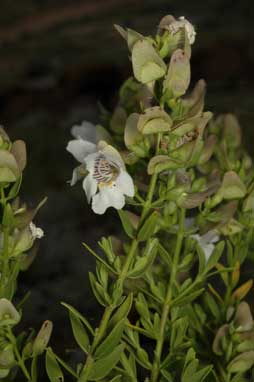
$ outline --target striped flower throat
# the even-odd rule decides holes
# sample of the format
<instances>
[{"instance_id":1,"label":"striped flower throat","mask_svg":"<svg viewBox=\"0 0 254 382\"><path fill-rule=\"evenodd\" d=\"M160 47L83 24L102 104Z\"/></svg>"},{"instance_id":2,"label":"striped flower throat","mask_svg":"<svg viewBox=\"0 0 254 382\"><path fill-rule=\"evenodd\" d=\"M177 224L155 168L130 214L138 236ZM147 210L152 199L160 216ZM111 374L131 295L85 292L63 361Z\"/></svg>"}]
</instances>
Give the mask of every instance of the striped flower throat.
<instances>
[{"instance_id":1,"label":"striped flower throat","mask_svg":"<svg viewBox=\"0 0 254 382\"><path fill-rule=\"evenodd\" d=\"M95 160L94 164L93 177L97 182L100 189L104 187L109 187L113 185L118 176L120 171L117 165L108 160L103 154L99 154Z\"/></svg>"}]
</instances>

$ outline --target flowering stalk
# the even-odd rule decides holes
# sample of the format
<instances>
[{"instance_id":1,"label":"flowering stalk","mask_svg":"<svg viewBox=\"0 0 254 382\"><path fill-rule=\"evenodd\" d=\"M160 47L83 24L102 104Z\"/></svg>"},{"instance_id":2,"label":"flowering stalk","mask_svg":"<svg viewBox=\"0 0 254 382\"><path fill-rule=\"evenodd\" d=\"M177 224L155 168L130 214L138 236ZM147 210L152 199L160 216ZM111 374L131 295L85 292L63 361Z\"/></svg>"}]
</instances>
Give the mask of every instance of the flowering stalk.
<instances>
[{"instance_id":1,"label":"flowering stalk","mask_svg":"<svg viewBox=\"0 0 254 382\"><path fill-rule=\"evenodd\" d=\"M94 340L91 346L91 352L88 356L82 372L82 382L86 382L89 375L89 371L91 370L93 362L92 354L102 339L105 335L105 331L107 330L107 326L110 319L111 315L116 307L113 303L112 305L107 306L104 312L102 319L98 328L97 328ZM130 265L134 258L138 247L138 239L135 237L132 241L129 251L117 280L116 279L115 284L118 287L119 295L121 295L123 290L124 282L126 280ZM144 204L141 215L140 223L141 223L150 209L155 189L157 176L154 174L151 178L149 189L147 194L147 198ZM139 228L138 226L137 232Z\"/></svg>"},{"instance_id":2,"label":"flowering stalk","mask_svg":"<svg viewBox=\"0 0 254 382\"><path fill-rule=\"evenodd\" d=\"M5 294L5 289L6 279L8 276L8 250L9 230L8 226L3 228L3 242L2 261L3 266L2 264L1 280L0 278L1 284L1 292L0 297L6 297ZM5 197L4 190L5 189L1 188L1 202L3 213L4 216L6 212L6 201Z\"/></svg>"},{"instance_id":3,"label":"flowering stalk","mask_svg":"<svg viewBox=\"0 0 254 382\"><path fill-rule=\"evenodd\" d=\"M20 272L26 270L32 262L35 256L33 246L35 239L43 237L43 231L35 226L32 221L41 205L32 210L27 208L25 204L21 204L18 195L22 179L22 173L26 164L26 147L24 142L19 140L12 142L2 127L0 127L0 196L1 214L0 237L0 379L5 380L12 381L22 373L27 381L32 382L37 382L37 369L36 367L38 356L43 353L49 339L52 329L52 323L48 321L45 322L37 336L23 332L21 336L15 333L14 328L20 321L21 317L21 308L25 301L26 295L20 302L17 309L14 305L16 291L18 286L18 277Z\"/></svg>"}]
</instances>

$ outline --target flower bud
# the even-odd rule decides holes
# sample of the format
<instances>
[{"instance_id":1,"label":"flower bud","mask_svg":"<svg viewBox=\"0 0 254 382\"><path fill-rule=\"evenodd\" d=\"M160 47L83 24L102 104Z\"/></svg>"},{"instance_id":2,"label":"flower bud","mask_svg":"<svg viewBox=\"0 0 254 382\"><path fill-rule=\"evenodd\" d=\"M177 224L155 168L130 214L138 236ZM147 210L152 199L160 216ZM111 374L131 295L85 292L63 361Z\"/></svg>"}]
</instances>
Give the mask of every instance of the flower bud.
<instances>
[{"instance_id":1,"label":"flower bud","mask_svg":"<svg viewBox=\"0 0 254 382\"><path fill-rule=\"evenodd\" d=\"M42 324L42 326L35 339L32 346L33 355L37 355L35 356L42 354L45 349L47 346L50 339L53 327L53 325L51 321L47 320Z\"/></svg>"},{"instance_id":2,"label":"flower bud","mask_svg":"<svg viewBox=\"0 0 254 382\"><path fill-rule=\"evenodd\" d=\"M177 98L181 96L185 93L188 88L190 81L190 63L188 57L183 50L179 49L172 54L167 74L165 79L163 83L163 92L167 94L169 98Z\"/></svg>"}]
</instances>

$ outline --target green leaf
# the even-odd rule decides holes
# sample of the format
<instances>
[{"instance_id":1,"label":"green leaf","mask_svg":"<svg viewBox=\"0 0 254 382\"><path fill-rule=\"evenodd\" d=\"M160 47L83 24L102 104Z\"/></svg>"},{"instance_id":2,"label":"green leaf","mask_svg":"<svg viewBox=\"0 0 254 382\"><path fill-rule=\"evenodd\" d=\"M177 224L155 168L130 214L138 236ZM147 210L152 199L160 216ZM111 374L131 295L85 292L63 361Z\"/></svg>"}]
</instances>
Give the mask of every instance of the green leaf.
<instances>
[{"instance_id":1,"label":"green leaf","mask_svg":"<svg viewBox=\"0 0 254 382\"><path fill-rule=\"evenodd\" d=\"M135 302L136 309L140 316L150 323L151 328L152 326L152 324L150 318L150 314L148 305L146 300L143 294L139 292Z\"/></svg>"},{"instance_id":2,"label":"green leaf","mask_svg":"<svg viewBox=\"0 0 254 382\"><path fill-rule=\"evenodd\" d=\"M189 362L184 371L182 378L182 382L188 382L192 381L192 379L197 369L199 363L197 359L195 359L190 362Z\"/></svg>"},{"instance_id":3,"label":"green leaf","mask_svg":"<svg viewBox=\"0 0 254 382\"><path fill-rule=\"evenodd\" d=\"M172 327L170 341L170 349L175 349L182 344L185 338L185 334L187 330L188 326L188 321L187 317L182 317L178 319L172 324Z\"/></svg>"},{"instance_id":4,"label":"green leaf","mask_svg":"<svg viewBox=\"0 0 254 382\"><path fill-rule=\"evenodd\" d=\"M69 312L70 318L73 334L75 339L77 343L83 351L87 354L88 354L90 345L89 340L89 338L85 328L80 319L70 311Z\"/></svg>"},{"instance_id":5,"label":"green leaf","mask_svg":"<svg viewBox=\"0 0 254 382\"><path fill-rule=\"evenodd\" d=\"M82 243L83 245L90 253L91 254L102 264L108 269L108 271L112 272L113 274L117 274L115 270L104 260L94 251L85 243Z\"/></svg>"},{"instance_id":6,"label":"green leaf","mask_svg":"<svg viewBox=\"0 0 254 382\"><path fill-rule=\"evenodd\" d=\"M212 254L207 262L204 272L205 271L206 273L216 265L220 258L223 252L225 246L225 242L224 241L220 241L216 246Z\"/></svg>"},{"instance_id":7,"label":"green leaf","mask_svg":"<svg viewBox=\"0 0 254 382\"><path fill-rule=\"evenodd\" d=\"M135 357L133 353L131 352L129 357L128 359L124 352L122 352L121 359L121 363L123 366L125 370L130 377L132 382L136 382L137 381L137 377L136 364Z\"/></svg>"},{"instance_id":8,"label":"green leaf","mask_svg":"<svg viewBox=\"0 0 254 382\"><path fill-rule=\"evenodd\" d=\"M142 226L138 233L137 239L139 240L137 241L145 241L147 240L156 232L159 214L157 211L154 211L148 218Z\"/></svg>"},{"instance_id":9,"label":"green leaf","mask_svg":"<svg viewBox=\"0 0 254 382\"><path fill-rule=\"evenodd\" d=\"M108 382L120 382L122 378L122 376L120 375L115 376L113 379L112 379Z\"/></svg>"},{"instance_id":10,"label":"green leaf","mask_svg":"<svg viewBox=\"0 0 254 382\"><path fill-rule=\"evenodd\" d=\"M50 380L50 382L62 382L64 381L64 377L63 374L51 348L48 348L46 354L46 371L48 376Z\"/></svg>"},{"instance_id":11,"label":"green leaf","mask_svg":"<svg viewBox=\"0 0 254 382\"><path fill-rule=\"evenodd\" d=\"M8 196L8 199L14 199L17 195L20 189L20 188L22 181L22 173L17 180L12 186L10 189Z\"/></svg>"},{"instance_id":12,"label":"green leaf","mask_svg":"<svg viewBox=\"0 0 254 382\"><path fill-rule=\"evenodd\" d=\"M118 210L118 213L122 223L123 228L126 234L131 238L135 237L134 236L134 228L128 215L124 210Z\"/></svg>"},{"instance_id":13,"label":"green leaf","mask_svg":"<svg viewBox=\"0 0 254 382\"><path fill-rule=\"evenodd\" d=\"M141 366L148 370L151 369L151 365L152 366L149 360L149 357L146 351L142 348L138 348L136 353L136 357L137 361L141 364Z\"/></svg>"},{"instance_id":14,"label":"green leaf","mask_svg":"<svg viewBox=\"0 0 254 382\"><path fill-rule=\"evenodd\" d=\"M94 333L95 334L93 329L90 324L84 316L75 309L75 308L68 304L63 302L61 302L61 306L62 305L66 308L77 318L83 322L83 323L94 337Z\"/></svg>"},{"instance_id":15,"label":"green leaf","mask_svg":"<svg viewBox=\"0 0 254 382\"><path fill-rule=\"evenodd\" d=\"M191 382L201 382L205 381L206 377L209 375L212 370L213 366L209 365L195 373L191 379Z\"/></svg>"},{"instance_id":16,"label":"green leaf","mask_svg":"<svg viewBox=\"0 0 254 382\"><path fill-rule=\"evenodd\" d=\"M114 314L109 323L109 327L111 328L115 326L117 323L123 319L127 318L132 306L133 296L133 295L131 292L127 297Z\"/></svg>"},{"instance_id":17,"label":"green leaf","mask_svg":"<svg viewBox=\"0 0 254 382\"><path fill-rule=\"evenodd\" d=\"M238 372L243 373L250 369L253 366L254 362L254 351L250 351L242 353L234 358L227 367L227 370L231 373L236 373Z\"/></svg>"},{"instance_id":18,"label":"green leaf","mask_svg":"<svg viewBox=\"0 0 254 382\"><path fill-rule=\"evenodd\" d=\"M167 382L174 382L172 375L166 370L161 369L161 373Z\"/></svg>"},{"instance_id":19,"label":"green leaf","mask_svg":"<svg viewBox=\"0 0 254 382\"><path fill-rule=\"evenodd\" d=\"M172 259L169 252L163 247L161 243L159 243L158 246L158 251L160 256L165 262L168 266L169 267L169 271L172 267Z\"/></svg>"},{"instance_id":20,"label":"green leaf","mask_svg":"<svg viewBox=\"0 0 254 382\"><path fill-rule=\"evenodd\" d=\"M98 360L98 361L94 362L91 370L88 377L88 380L95 381L103 378L106 377L119 361L122 353L124 349L124 344L120 344L107 356Z\"/></svg>"},{"instance_id":21,"label":"green leaf","mask_svg":"<svg viewBox=\"0 0 254 382\"><path fill-rule=\"evenodd\" d=\"M195 360L196 356L196 354L193 348L190 348L187 353L186 356L184 366L184 371L189 363L190 362L194 360Z\"/></svg>"},{"instance_id":22,"label":"green leaf","mask_svg":"<svg viewBox=\"0 0 254 382\"><path fill-rule=\"evenodd\" d=\"M198 290L182 297L181 296L181 295L174 300L172 305L175 306L184 305L189 303L193 301L198 297L204 292L204 288L202 288Z\"/></svg>"},{"instance_id":23,"label":"green leaf","mask_svg":"<svg viewBox=\"0 0 254 382\"><path fill-rule=\"evenodd\" d=\"M91 286L94 294L99 303L103 306L108 306L106 305L110 304L110 299L107 293L101 285L97 282L95 277L93 273L89 272L89 277Z\"/></svg>"},{"instance_id":24,"label":"green leaf","mask_svg":"<svg viewBox=\"0 0 254 382\"><path fill-rule=\"evenodd\" d=\"M97 358L101 358L106 356L110 353L111 353L113 349L117 346L121 339L125 324L126 319L125 318L123 319L117 323L113 330L108 334L106 338L99 346L96 350L95 353L95 357Z\"/></svg>"},{"instance_id":25,"label":"green leaf","mask_svg":"<svg viewBox=\"0 0 254 382\"><path fill-rule=\"evenodd\" d=\"M159 243L157 238L153 238L147 242L147 244L143 257L137 257L136 263L135 263L133 268L132 268L128 274L128 277L132 278L136 278L141 277L144 273L153 263L155 259L157 253L158 247L158 243Z\"/></svg>"},{"instance_id":26,"label":"green leaf","mask_svg":"<svg viewBox=\"0 0 254 382\"><path fill-rule=\"evenodd\" d=\"M220 310L215 300L210 293L206 292L204 294L204 299L205 303L209 308L210 311L214 317L214 318L218 319L220 316Z\"/></svg>"}]
</instances>

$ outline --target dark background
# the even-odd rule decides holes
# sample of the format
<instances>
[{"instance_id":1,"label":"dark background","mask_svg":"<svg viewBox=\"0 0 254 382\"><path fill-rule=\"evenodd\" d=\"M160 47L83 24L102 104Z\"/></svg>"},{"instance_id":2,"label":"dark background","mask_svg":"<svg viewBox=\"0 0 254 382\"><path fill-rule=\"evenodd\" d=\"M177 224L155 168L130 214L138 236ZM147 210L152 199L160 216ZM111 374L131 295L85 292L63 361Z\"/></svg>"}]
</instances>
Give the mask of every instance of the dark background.
<instances>
[{"instance_id":1,"label":"dark background","mask_svg":"<svg viewBox=\"0 0 254 382\"><path fill-rule=\"evenodd\" d=\"M45 230L45 237L41 243L38 257L27 273L20 277L20 296L31 289L31 296L24 309L24 327L34 326L37 330L44 319L51 319L56 323L51 345L61 351L64 345L70 348L74 346L66 312L59 302L64 300L88 315L93 323L99 316L99 309L95 305L89 287L87 271L93 269L94 261L82 246L82 240L95 247L97 239L106 233L111 234L116 231L117 223L115 211L109 211L102 217L94 215L87 205L81 185L71 188L66 184L76 163L64 149L70 137L69 129L72 125L85 119L97 122L97 103L99 99L109 110L117 102L117 90L124 79L131 75L131 67L125 43L113 28L114 23L133 28L142 33L154 33L162 15L172 14L178 17L183 15L196 25L197 35L192 58L192 83L202 77L208 82L207 109L215 113L232 112L237 114L244 129L244 139L248 149L253 155L254 93L254 16L252 0L177 0L150 0L146 1L130 0L79 1L75 0L25 0L19 1L1 0L0 27L0 120L12 139L24 139L27 144L29 162L25 172L22 193L24 199L36 203L47 194L49 200L37 218L37 224Z\"/></svg>"}]
</instances>

